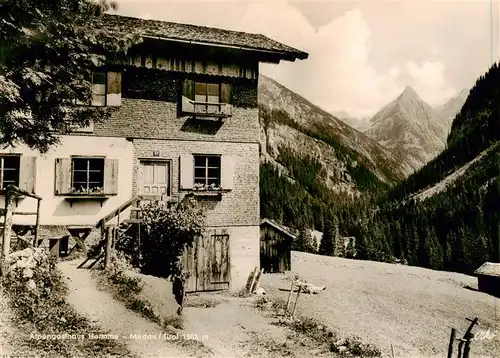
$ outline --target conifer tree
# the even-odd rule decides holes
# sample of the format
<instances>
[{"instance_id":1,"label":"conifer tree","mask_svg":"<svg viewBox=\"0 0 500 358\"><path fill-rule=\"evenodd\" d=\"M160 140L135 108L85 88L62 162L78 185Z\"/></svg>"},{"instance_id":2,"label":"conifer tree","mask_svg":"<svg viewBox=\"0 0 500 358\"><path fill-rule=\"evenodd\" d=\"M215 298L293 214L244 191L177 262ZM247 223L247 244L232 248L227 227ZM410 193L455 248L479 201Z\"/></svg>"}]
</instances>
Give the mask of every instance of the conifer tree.
<instances>
[{"instance_id":1,"label":"conifer tree","mask_svg":"<svg viewBox=\"0 0 500 358\"><path fill-rule=\"evenodd\" d=\"M311 234L309 230L304 226L302 226L302 227L299 231L299 233L292 245L292 250L312 253L316 252L316 250L313 244L313 239Z\"/></svg>"},{"instance_id":2,"label":"conifer tree","mask_svg":"<svg viewBox=\"0 0 500 358\"><path fill-rule=\"evenodd\" d=\"M329 256L333 256L334 254L335 240L335 230L333 224L330 220L327 220L324 227L323 234L318 252L319 254Z\"/></svg>"}]
</instances>

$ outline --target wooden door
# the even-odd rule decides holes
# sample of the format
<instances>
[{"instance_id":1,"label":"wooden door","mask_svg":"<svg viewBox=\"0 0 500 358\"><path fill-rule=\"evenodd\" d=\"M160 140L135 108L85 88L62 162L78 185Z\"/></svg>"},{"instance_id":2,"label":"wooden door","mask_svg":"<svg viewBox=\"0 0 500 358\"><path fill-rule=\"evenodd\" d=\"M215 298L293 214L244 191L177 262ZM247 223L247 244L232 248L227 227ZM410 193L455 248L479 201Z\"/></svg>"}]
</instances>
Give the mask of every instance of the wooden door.
<instances>
[{"instance_id":1,"label":"wooden door","mask_svg":"<svg viewBox=\"0 0 500 358\"><path fill-rule=\"evenodd\" d=\"M195 241L192 248L188 248L183 256L183 262L185 269L191 272L191 276L188 280L186 287L186 292L205 291L229 289L230 280L229 234L224 233L218 233L210 230L205 236L201 237Z\"/></svg>"},{"instance_id":2,"label":"wooden door","mask_svg":"<svg viewBox=\"0 0 500 358\"><path fill-rule=\"evenodd\" d=\"M143 195L170 195L170 167L168 161L141 161L139 191Z\"/></svg>"}]
</instances>

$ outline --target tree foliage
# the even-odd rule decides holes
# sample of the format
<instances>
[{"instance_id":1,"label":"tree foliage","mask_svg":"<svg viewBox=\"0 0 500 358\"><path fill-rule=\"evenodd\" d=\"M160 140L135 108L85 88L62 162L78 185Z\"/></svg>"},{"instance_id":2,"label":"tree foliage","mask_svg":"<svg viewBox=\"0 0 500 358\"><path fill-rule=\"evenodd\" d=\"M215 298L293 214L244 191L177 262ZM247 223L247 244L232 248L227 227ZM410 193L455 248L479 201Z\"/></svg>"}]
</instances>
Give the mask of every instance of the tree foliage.
<instances>
[{"instance_id":1,"label":"tree foliage","mask_svg":"<svg viewBox=\"0 0 500 358\"><path fill-rule=\"evenodd\" d=\"M297 251L312 253L316 253L316 245L310 232L306 227L302 227L293 243L291 249Z\"/></svg>"},{"instance_id":2,"label":"tree foliage","mask_svg":"<svg viewBox=\"0 0 500 358\"><path fill-rule=\"evenodd\" d=\"M326 221L318 252L320 254L328 256L333 256L335 249L336 241L338 237L338 229L337 224L330 221Z\"/></svg>"},{"instance_id":3,"label":"tree foliage","mask_svg":"<svg viewBox=\"0 0 500 358\"><path fill-rule=\"evenodd\" d=\"M80 0L3 0L0 5L0 145L25 144L44 153L59 141L56 130L60 132L70 131L70 125L88 125L90 120L105 120L112 111L107 108L83 106L78 104L90 104L92 95L90 79L92 70L104 66L107 60L124 53L130 46L140 41L139 35L132 29L107 29L103 20L103 13L115 5L106 1Z\"/></svg>"},{"instance_id":4,"label":"tree foliage","mask_svg":"<svg viewBox=\"0 0 500 358\"><path fill-rule=\"evenodd\" d=\"M186 198L178 203L167 204L152 202L141 207L141 226L142 230L141 243L140 267L143 273L163 277L183 276L187 279L188 274L182 266L181 257L186 248L192 247L195 240L203 234L204 230L205 217L203 212L198 206L196 201L191 198Z\"/></svg>"}]
</instances>

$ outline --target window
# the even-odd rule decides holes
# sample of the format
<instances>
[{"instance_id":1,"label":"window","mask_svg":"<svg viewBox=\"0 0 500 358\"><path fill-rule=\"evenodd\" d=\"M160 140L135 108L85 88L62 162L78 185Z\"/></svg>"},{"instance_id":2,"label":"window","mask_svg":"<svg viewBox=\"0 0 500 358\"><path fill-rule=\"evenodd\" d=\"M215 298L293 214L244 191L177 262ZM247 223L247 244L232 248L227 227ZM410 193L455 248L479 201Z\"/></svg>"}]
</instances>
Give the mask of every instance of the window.
<instances>
[{"instance_id":1,"label":"window","mask_svg":"<svg viewBox=\"0 0 500 358\"><path fill-rule=\"evenodd\" d=\"M102 72L92 72L92 106L106 106L106 73Z\"/></svg>"},{"instance_id":2,"label":"window","mask_svg":"<svg viewBox=\"0 0 500 358\"><path fill-rule=\"evenodd\" d=\"M195 102L198 102L202 104L195 103L195 112L214 113L218 111L218 107L210 104L220 104L220 85L217 83L209 83L195 82Z\"/></svg>"},{"instance_id":3,"label":"window","mask_svg":"<svg viewBox=\"0 0 500 358\"><path fill-rule=\"evenodd\" d=\"M203 185L206 187L213 185L219 187L221 183L221 156L194 156L194 184Z\"/></svg>"},{"instance_id":4,"label":"window","mask_svg":"<svg viewBox=\"0 0 500 358\"><path fill-rule=\"evenodd\" d=\"M0 156L0 190L4 190L10 183L17 186L19 185L20 165L20 156Z\"/></svg>"},{"instance_id":5,"label":"window","mask_svg":"<svg viewBox=\"0 0 500 358\"><path fill-rule=\"evenodd\" d=\"M183 83L182 94L181 113L192 114L199 116L210 117L217 117L222 118L232 116L231 95L231 84L227 83L207 82L200 82L189 79L185 79Z\"/></svg>"},{"instance_id":6,"label":"window","mask_svg":"<svg viewBox=\"0 0 500 358\"><path fill-rule=\"evenodd\" d=\"M104 174L105 158L72 158L72 188L73 192L90 194L103 192L104 184Z\"/></svg>"},{"instance_id":7,"label":"window","mask_svg":"<svg viewBox=\"0 0 500 358\"><path fill-rule=\"evenodd\" d=\"M149 195L170 195L170 163L167 161L141 161L141 171L142 181L140 190L142 194Z\"/></svg>"}]
</instances>

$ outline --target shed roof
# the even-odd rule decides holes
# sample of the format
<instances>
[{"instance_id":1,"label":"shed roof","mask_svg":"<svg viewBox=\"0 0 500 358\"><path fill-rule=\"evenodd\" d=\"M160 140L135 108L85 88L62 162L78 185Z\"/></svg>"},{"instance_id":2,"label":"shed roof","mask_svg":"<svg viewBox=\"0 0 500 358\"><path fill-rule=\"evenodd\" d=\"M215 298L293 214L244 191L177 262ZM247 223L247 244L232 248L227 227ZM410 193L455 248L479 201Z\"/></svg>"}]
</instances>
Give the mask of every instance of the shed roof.
<instances>
[{"instance_id":1,"label":"shed roof","mask_svg":"<svg viewBox=\"0 0 500 358\"><path fill-rule=\"evenodd\" d=\"M297 236L288 228L270 219L266 218L265 218L261 220L261 226L265 224L267 224L273 227L279 231L292 238L293 239L295 239Z\"/></svg>"},{"instance_id":2,"label":"shed roof","mask_svg":"<svg viewBox=\"0 0 500 358\"><path fill-rule=\"evenodd\" d=\"M185 42L204 45L212 45L264 52L280 55L282 59L292 61L296 59L305 59L309 56L307 53L294 48L271 39L261 34L257 34L188 24L146 19L110 14L105 14L104 19L106 26L110 29L114 28L121 31L128 29L138 29L144 37L156 37L164 40Z\"/></svg>"},{"instance_id":3,"label":"shed roof","mask_svg":"<svg viewBox=\"0 0 500 358\"><path fill-rule=\"evenodd\" d=\"M38 231L38 237L41 238L59 238L67 236L71 236L71 235L66 226L60 225L40 225Z\"/></svg>"},{"instance_id":4,"label":"shed roof","mask_svg":"<svg viewBox=\"0 0 500 358\"><path fill-rule=\"evenodd\" d=\"M474 273L475 275L482 276L482 275L500 277L500 263L486 262L478 268Z\"/></svg>"}]
</instances>

